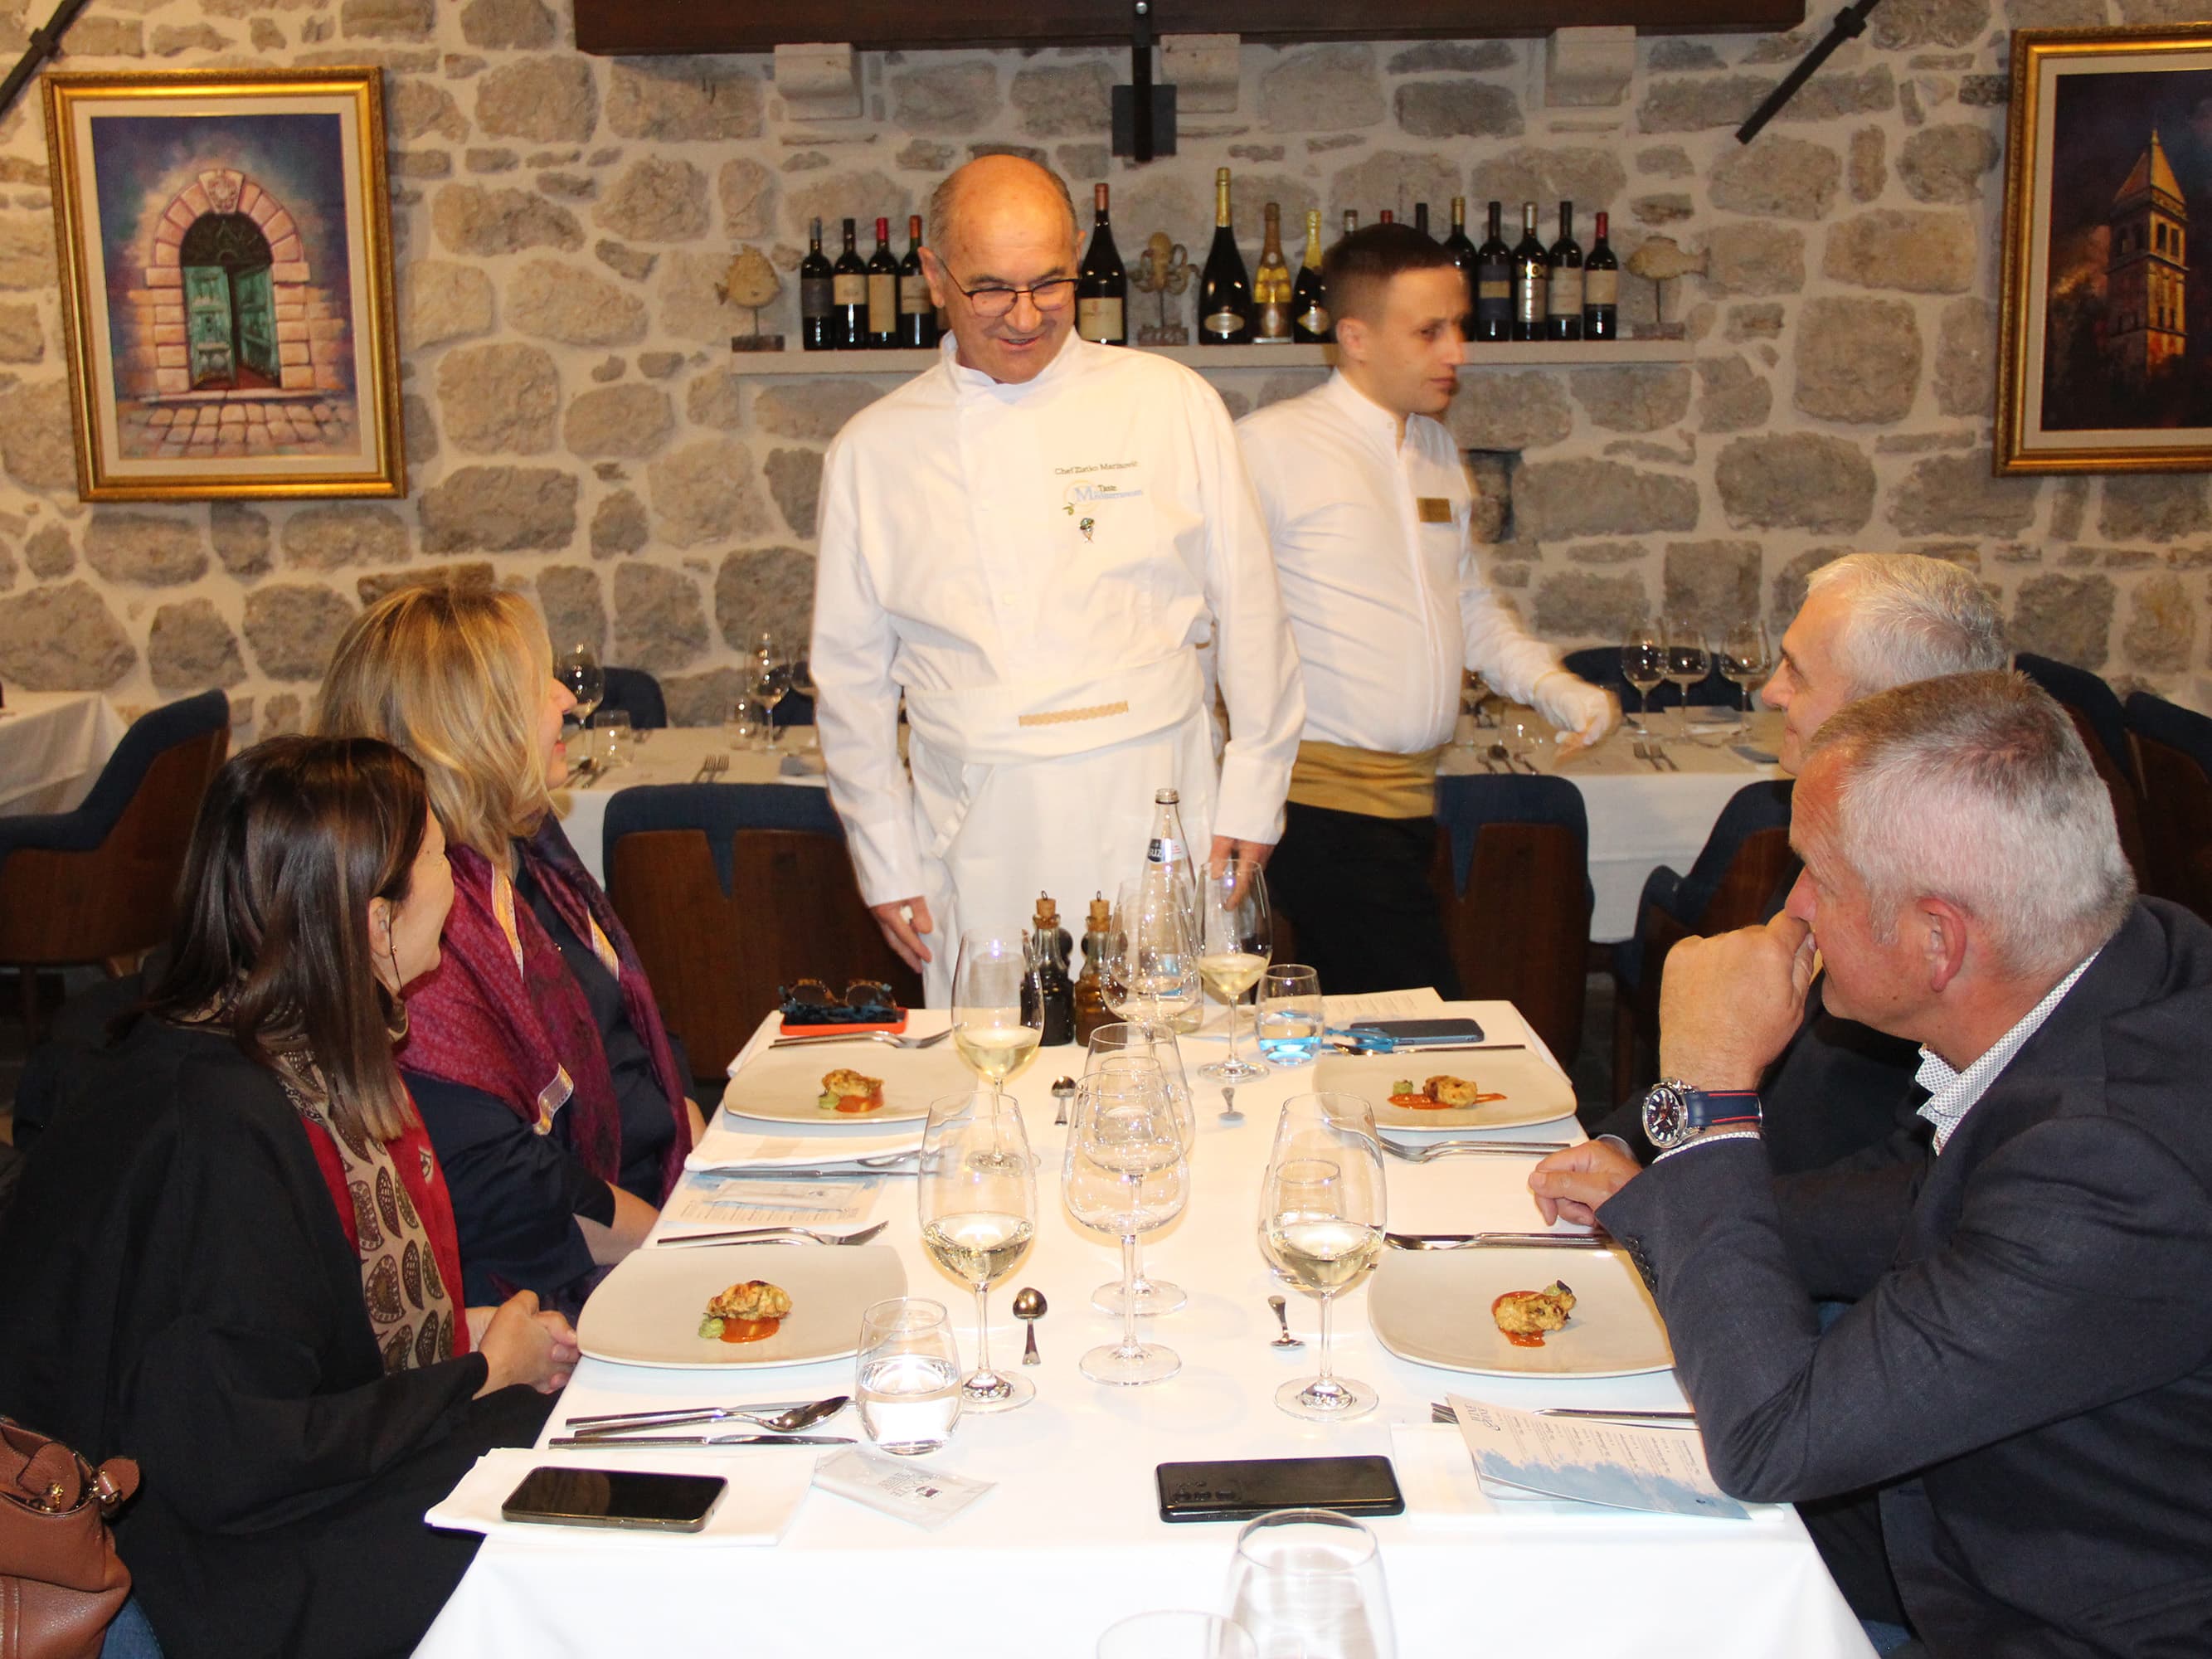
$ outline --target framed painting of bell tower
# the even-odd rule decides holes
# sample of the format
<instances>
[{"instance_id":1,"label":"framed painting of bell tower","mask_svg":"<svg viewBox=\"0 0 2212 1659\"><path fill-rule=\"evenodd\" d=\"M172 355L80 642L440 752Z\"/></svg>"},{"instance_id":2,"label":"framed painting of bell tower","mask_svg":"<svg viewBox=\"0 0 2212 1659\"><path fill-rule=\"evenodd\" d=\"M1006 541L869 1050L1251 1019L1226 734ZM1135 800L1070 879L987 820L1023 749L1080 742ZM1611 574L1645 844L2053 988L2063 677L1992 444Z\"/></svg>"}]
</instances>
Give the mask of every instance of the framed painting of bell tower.
<instances>
[{"instance_id":1,"label":"framed painting of bell tower","mask_svg":"<svg viewBox=\"0 0 2212 1659\"><path fill-rule=\"evenodd\" d=\"M380 70L370 66L289 72L57 73L43 78L80 494L86 501L404 495L404 484Z\"/></svg>"}]
</instances>

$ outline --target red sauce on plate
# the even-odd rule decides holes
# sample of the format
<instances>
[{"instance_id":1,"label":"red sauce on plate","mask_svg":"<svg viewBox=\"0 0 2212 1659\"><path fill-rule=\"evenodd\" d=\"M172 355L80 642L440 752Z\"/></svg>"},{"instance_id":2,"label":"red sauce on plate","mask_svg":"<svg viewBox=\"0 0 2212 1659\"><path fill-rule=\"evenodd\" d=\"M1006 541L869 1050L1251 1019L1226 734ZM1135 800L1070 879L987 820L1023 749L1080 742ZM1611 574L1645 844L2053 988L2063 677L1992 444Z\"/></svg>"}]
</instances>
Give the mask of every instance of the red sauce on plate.
<instances>
[{"instance_id":1,"label":"red sauce on plate","mask_svg":"<svg viewBox=\"0 0 2212 1659\"><path fill-rule=\"evenodd\" d=\"M1509 1332L1501 1330L1500 1334L1512 1346L1527 1348L1542 1348L1545 1345L1544 1334ZM1499 1305L1509 1297L1518 1292L1506 1292L1494 1298L1492 1306L1493 1322Z\"/></svg>"},{"instance_id":2,"label":"red sauce on plate","mask_svg":"<svg viewBox=\"0 0 2212 1659\"><path fill-rule=\"evenodd\" d=\"M725 1318L720 1340L726 1343L742 1343L763 1340L774 1334L781 1322L781 1318L754 1320Z\"/></svg>"}]
</instances>

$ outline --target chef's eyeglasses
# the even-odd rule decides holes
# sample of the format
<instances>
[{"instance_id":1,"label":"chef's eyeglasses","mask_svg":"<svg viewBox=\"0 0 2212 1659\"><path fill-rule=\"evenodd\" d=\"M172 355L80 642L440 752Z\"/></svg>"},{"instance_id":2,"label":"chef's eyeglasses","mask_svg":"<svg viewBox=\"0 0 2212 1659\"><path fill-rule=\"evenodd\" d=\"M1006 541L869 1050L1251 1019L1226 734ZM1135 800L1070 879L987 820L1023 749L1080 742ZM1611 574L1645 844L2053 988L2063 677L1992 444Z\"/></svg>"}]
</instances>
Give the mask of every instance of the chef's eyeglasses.
<instances>
[{"instance_id":1,"label":"chef's eyeglasses","mask_svg":"<svg viewBox=\"0 0 2212 1659\"><path fill-rule=\"evenodd\" d=\"M1078 279L1071 276L1049 279L1024 287L988 285L969 289L954 280L954 284L968 300L978 317L994 319L1010 313L1018 297L1026 294L1038 312L1057 311L1069 305L1073 296Z\"/></svg>"}]
</instances>

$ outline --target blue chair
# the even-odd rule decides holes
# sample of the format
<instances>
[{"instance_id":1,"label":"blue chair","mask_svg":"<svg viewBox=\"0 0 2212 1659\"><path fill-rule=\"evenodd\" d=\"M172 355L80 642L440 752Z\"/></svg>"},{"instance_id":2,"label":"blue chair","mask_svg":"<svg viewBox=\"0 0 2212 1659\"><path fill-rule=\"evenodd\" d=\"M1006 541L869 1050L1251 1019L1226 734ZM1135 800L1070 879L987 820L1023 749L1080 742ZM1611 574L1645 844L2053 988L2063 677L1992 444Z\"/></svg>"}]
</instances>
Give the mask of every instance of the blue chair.
<instances>
[{"instance_id":1,"label":"blue chair","mask_svg":"<svg viewBox=\"0 0 2212 1659\"><path fill-rule=\"evenodd\" d=\"M2091 672L2034 653L2017 653L2013 665L2066 708L2112 798L2116 823L2124 852L2143 886L2149 884L2143 823L2143 801L2125 714L2120 701L2105 680Z\"/></svg>"},{"instance_id":2,"label":"blue chair","mask_svg":"<svg viewBox=\"0 0 2212 1659\"><path fill-rule=\"evenodd\" d=\"M668 723L665 702L661 686L655 677L645 670L611 666L604 668L604 693L599 709L628 713L633 730L665 728Z\"/></svg>"},{"instance_id":3,"label":"blue chair","mask_svg":"<svg viewBox=\"0 0 2212 1659\"><path fill-rule=\"evenodd\" d=\"M2191 908L2199 915L2212 921L2212 719L2140 690L2129 697L2124 709L2134 744L2146 811L2142 813L2145 863L2141 868L2144 891Z\"/></svg>"},{"instance_id":4,"label":"blue chair","mask_svg":"<svg viewBox=\"0 0 2212 1659\"><path fill-rule=\"evenodd\" d=\"M763 1018L780 1004L780 987L806 976L836 983L867 978L888 983L903 1006L921 1004L920 979L894 955L860 897L840 823L823 789L801 784L682 784L618 790L608 803L604 835L607 890L638 951L667 1025L683 1039L699 1078L717 1078Z\"/></svg>"},{"instance_id":5,"label":"blue chair","mask_svg":"<svg viewBox=\"0 0 2212 1659\"><path fill-rule=\"evenodd\" d=\"M169 704L141 717L125 733L82 805L70 812L0 818L0 963L18 969L27 1034L33 1046L43 1032L36 977L40 969L96 962L119 974L169 935L174 893L202 795L228 751L229 708L226 695L217 690Z\"/></svg>"},{"instance_id":6,"label":"blue chair","mask_svg":"<svg viewBox=\"0 0 2212 1659\"><path fill-rule=\"evenodd\" d=\"M1556 777L1469 775L1438 778L1436 814L1443 830L1431 877L1462 992L1469 999L1511 1000L1563 1066L1572 1068L1579 1048L1586 985L1592 895L1588 878L1588 823L1582 794L1571 782Z\"/></svg>"},{"instance_id":7,"label":"blue chair","mask_svg":"<svg viewBox=\"0 0 2212 1659\"><path fill-rule=\"evenodd\" d=\"M1783 780L1758 781L1737 790L1724 807L1687 875L1662 865L1652 871L1639 898L1635 933L1613 947L1611 971L1616 990L1613 1073L1614 1101L1626 1100L1636 1083L1636 1053L1639 1039L1656 1051L1659 988L1665 956L1681 938L1724 932L1759 922L1772 914L1796 865L1788 844L1792 781Z\"/></svg>"}]
</instances>

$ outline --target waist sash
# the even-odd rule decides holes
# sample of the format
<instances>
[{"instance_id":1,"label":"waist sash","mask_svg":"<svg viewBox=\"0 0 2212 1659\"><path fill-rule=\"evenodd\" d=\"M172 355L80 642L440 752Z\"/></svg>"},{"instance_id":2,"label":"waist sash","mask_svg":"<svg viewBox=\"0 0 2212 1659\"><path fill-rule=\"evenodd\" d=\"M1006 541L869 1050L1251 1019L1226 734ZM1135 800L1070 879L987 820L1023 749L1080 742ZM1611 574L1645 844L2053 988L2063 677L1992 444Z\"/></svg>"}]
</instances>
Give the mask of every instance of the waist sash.
<instances>
[{"instance_id":1,"label":"waist sash","mask_svg":"<svg viewBox=\"0 0 2212 1659\"><path fill-rule=\"evenodd\" d=\"M1200 707L1203 684L1194 652L1185 649L1152 662L1080 679L1034 679L945 690L906 690L908 726L930 748L964 765L988 765L1053 758L1108 748L1173 728L1187 720Z\"/></svg>"}]
</instances>

